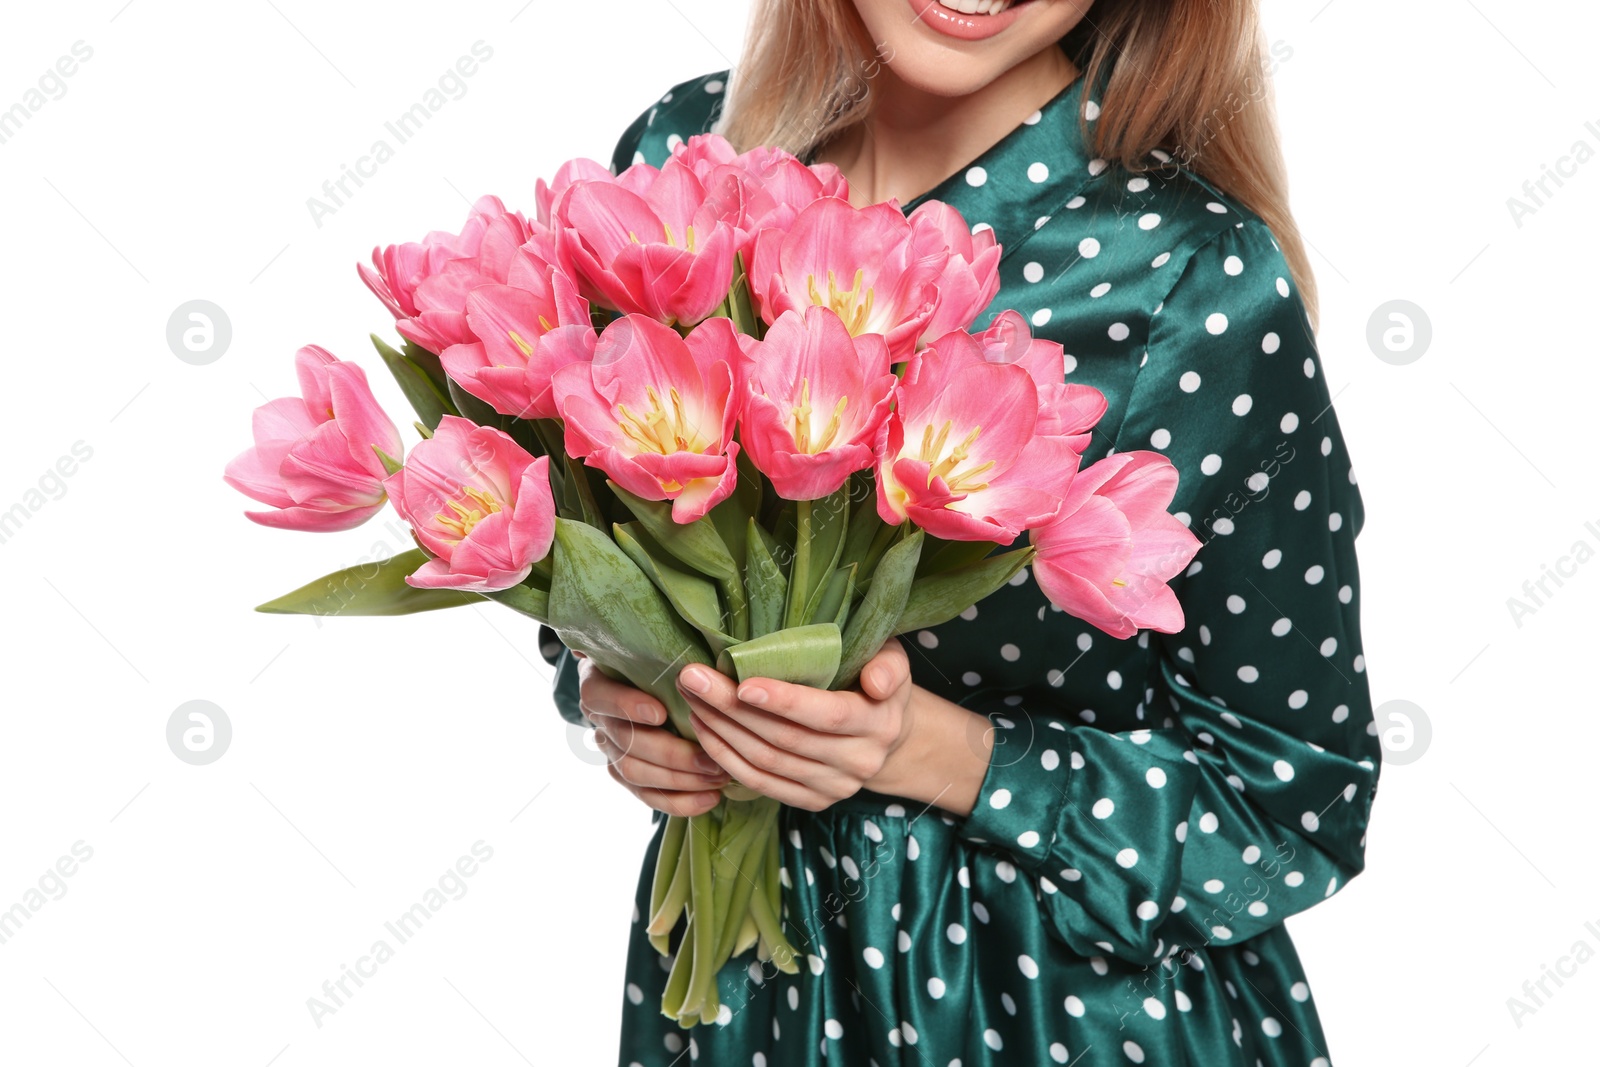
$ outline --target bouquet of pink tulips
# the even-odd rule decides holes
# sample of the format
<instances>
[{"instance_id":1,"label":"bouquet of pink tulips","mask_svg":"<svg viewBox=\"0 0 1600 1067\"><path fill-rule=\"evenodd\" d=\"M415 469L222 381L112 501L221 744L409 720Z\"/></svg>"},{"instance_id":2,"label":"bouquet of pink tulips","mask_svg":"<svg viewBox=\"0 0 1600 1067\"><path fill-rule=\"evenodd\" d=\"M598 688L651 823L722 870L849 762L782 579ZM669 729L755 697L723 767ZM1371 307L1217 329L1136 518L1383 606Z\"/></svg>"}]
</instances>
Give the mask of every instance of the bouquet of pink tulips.
<instances>
[{"instance_id":1,"label":"bouquet of pink tulips","mask_svg":"<svg viewBox=\"0 0 1600 1067\"><path fill-rule=\"evenodd\" d=\"M572 160L539 187L532 220L485 196L461 230L379 250L360 275L396 318L404 350L373 341L416 413L420 440L407 452L358 367L311 346L296 357L302 394L257 409L254 446L228 465L227 481L270 509L246 513L260 524L307 530L350 529L390 502L413 529L416 549L322 578L259 609L316 614L402 614L492 599L553 628L567 646L665 703L678 733L695 736L675 676L686 663L709 664L741 681L758 676L828 688L853 686L863 665L891 636L948 621L1028 566L1052 603L1116 636L1181 629L1183 614L1166 582L1188 564L1200 543L1169 513L1177 472L1159 453L1121 452L1081 470L1080 456L1107 404L1098 390L1065 383L1062 346L1032 336L1022 316L1005 310L982 333L967 332L998 291L999 246L945 203L926 202L908 216L892 201L856 209L837 169L764 148L738 155L722 137L702 134L678 146L663 168L638 163L617 176L591 160ZM786 973L797 970L780 899L778 804L733 782L715 811L667 821L654 876L648 933L663 955L676 951L662 1010L686 1027L717 1016L717 970L749 948ZM998 552L1027 531L1029 545Z\"/></svg>"}]
</instances>

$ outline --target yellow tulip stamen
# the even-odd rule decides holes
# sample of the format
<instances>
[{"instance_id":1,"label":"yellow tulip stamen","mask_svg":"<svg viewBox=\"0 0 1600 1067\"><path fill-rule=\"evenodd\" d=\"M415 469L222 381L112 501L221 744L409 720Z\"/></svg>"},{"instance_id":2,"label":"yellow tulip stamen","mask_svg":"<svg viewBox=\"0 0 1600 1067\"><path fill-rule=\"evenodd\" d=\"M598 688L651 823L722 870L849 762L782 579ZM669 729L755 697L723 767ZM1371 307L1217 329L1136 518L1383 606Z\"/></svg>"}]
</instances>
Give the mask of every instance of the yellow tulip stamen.
<instances>
[{"instance_id":1,"label":"yellow tulip stamen","mask_svg":"<svg viewBox=\"0 0 1600 1067\"><path fill-rule=\"evenodd\" d=\"M792 411L793 428L792 432L797 448L803 453L810 452L809 442L810 434L810 419L811 409L809 391L809 378L802 378L801 400L795 405Z\"/></svg>"},{"instance_id":2,"label":"yellow tulip stamen","mask_svg":"<svg viewBox=\"0 0 1600 1067\"><path fill-rule=\"evenodd\" d=\"M450 512L439 512L434 519L441 527L458 535L447 539L454 545L465 539L476 525L490 515L502 510L500 503L479 487L463 486L461 492L464 498L478 507L470 507L461 500L452 499L445 502Z\"/></svg>"},{"instance_id":3,"label":"yellow tulip stamen","mask_svg":"<svg viewBox=\"0 0 1600 1067\"><path fill-rule=\"evenodd\" d=\"M792 434L799 452L807 454L817 454L829 449L839 434L842 427L842 416L849 402L847 395L840 397L826 426L813 440L811 418L812 410L809 387L809 378L802 378L801 400L792 408Z\"/></svg>"},{"instance_id":4,"label":"yellow tulip stamen","mask_svg":"<svg viewBox=\"0 0 1600 1067\"><path fill-rule=\"evenodd\" d=\"M680 395L674 386L668 390L670 410L665 409L654 386L646 386L649 407L640 413L631 412L622 402L617 404L619 426L624 436L636 446L637 451L666 455L684 451L703 452L710 445L687 414Z\"/></svg>"},{"instance_id":5,"label":"yellow tulip stamen","mask_svg":"<svg viewBox=\"0 0 1600 1067\"><path fill-rule=\"evenodd\" d=\"M922 447L917 459L929 464L928 483L930 488L934 477L942 479L952 494L962 495L983 490L989 483L979 480L981 476L996 464L991 460L964 471L958 469L969 459L971 449L981 433L981 426L974 426L964 439L946 454L945 447L953 425L948 419L936 433L931 423L925 426Z\"/></svg>"},{"instance_id":6,"label":"yellow tulip stamen","mask_svg":"<svg viewBox=\"0 0 1600 1067\"><path fill-rule=\"evenodd\" d=\"M815 450L819 452L828 450L842 430L842 417L849 401L848 396L841 396L823 432Z\"/></svg>"},{"instance_id":7,"label":"yellow tulip stamen","mask_svg":"<svg viewBox=\"0 0 1600 1067\"><path fill-rule=\"evenodd\" d=\"M525 340L514 330L508 330L508 337L525 358L533 356L534 351L534 346L530 344Z\"/></svg>"},{"instance_id":8,"label":"yellow tulip stamen","mask_svg":"<svg viewBox=\"0 0 1600 1067\"><path fill-rule=\"evenodd\" d=\"M808 298L812 304L827 307L838 315L852 336L857 336L866 331L875 294L871 287L862 288L864 269L857 268L850 289L839 289L833 270L829 270L827 275L828 291L826 299L819 292L814 274L807 276L807 286Z\"/></svg>"},{"instance_id":9,"label":"yellow tulip stamen","mask_svg":"<svg viewBox=\"0 0 1600 1067\"><path fill-rule=\"evenodd\" d=\"M521 337L517 331L507 329L507 337L518 350L524 359L530 358L534 353L534 346ZM546 332L550 329L543 316L538 316L541 326ZM496 363L495 368L500 369L506 369L507 365L503 363Z\"/></svg>"},{"instance_id":10,"label":"yellow tulip stamen","mask_svg":"<svg viewBox=\"0 0 1600 1067\"><path fill-rule=\"evenodd\" d=\"M682 247L691 252L695 251L695 236L692 224L688 224L685 229L685 243ZM663 223L663 228L667 244L672 247L679 247L670 224Z\"/></svg>"}]
</instances>

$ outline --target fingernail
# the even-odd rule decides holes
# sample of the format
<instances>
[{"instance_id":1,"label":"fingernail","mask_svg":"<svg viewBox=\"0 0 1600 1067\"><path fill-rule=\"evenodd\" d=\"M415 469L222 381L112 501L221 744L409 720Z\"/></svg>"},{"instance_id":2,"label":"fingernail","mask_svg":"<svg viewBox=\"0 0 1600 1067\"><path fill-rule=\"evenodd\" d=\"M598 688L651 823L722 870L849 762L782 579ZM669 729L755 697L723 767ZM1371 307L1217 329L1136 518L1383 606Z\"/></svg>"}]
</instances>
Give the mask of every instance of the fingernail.
<instances>
[{"instance_id":1,"label":"fingernail","mask_svg":"<svg viewBox=\"0 0 1600 1067\"><path fill-rule=\"evenodd\" d=\"M702 671L691 666L679 674L680 682L687 688L696 693L705 693L709 687L709 680Z\"/></svg>"},{"instance_id":2,"label":"fingernail","mask_svg":"<svg viewBox=\"0 0 1600 1067\"><path fill-rule=\"evenodd\" d=\"M658 724L663 721L663 716L654 704L642 702L636 706L636 715L639 721L647 723Z\"/></svg>"},{"instance_id":3,"label":"fingernail","mask_svg":"<svg viewBox=\"0 0 1600 1067\"><path fill-rule=\"evenodd\" d=\"M597 747L605 745L609 740L608 736L600 729L595 729L593 733L593 739Z\"/></svg>"},{"instance_id":4,"label":"fingernail","mask_svg":"<svg viewBox=\"0 0 1600 1067\"><path fill-rule=\"evenodd\" d=\"M747 687L739 691L740 699L749 704L757 706L763 706L768 701L768 694L765 689L758 687Z\"/></svg>"},{"instance_id":5,"label":"fingernail","mask_svg":"<svg viewBox=\"0 0 1600 1067\"><path fill-rule=\"evenodd\" d=\"M871 675L874 689L879 692L884 692L887 687L888 678L885 672L880 668L875 668L871 671Z\"/></svg>"},{"instance_id":6,"label":"fingernail","mask_svg":"<svg viewBox=\"0 0 1600 1067\"><path fill-rule=\"evenodd\" d=\"M695 757L694 761L697 768L706 773L711 774L719 774L723 773L722 768L714 760L704 753L698 753Z\"/></svg>"}]
</instances>

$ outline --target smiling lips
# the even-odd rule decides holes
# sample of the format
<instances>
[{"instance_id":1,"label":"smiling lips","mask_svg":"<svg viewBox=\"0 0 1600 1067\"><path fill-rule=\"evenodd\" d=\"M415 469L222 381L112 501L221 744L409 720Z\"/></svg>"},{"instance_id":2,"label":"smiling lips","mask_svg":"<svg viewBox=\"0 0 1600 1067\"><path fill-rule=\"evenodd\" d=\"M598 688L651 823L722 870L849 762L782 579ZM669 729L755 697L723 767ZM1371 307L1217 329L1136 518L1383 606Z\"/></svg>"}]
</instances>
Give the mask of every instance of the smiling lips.
<instances>
[{"instance_id":1,"label":"smiling lips","mask_svg":"<svg viewBox=\"0 0 1600 1067\"><path fill-rule=\"evenodd\" d=\"M981 40L999 33L1015 21L1019 9L1030 0L908 0L916 17L926 25L942 34L962 40Z\"/></svg>"}]
</instances>

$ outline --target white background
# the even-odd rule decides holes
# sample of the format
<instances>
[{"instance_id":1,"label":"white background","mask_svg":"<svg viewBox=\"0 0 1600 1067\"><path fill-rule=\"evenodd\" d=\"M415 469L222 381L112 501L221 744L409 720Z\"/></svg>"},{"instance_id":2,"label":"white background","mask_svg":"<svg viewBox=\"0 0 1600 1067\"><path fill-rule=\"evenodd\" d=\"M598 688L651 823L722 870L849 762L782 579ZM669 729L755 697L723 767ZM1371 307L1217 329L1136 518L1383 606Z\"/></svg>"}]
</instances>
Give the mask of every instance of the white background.
<instances>
[{"instance_id":1,"label":"white background","mask_svg":"<svg viewBox=\"0 0 1600 1067\"><path fill-rule=\"evenodd\" d=\"M671 84L736 60L746 0L310 4L305 0L103 0L9 8L0 46L0 110L13 104L78 40L94 54L0 151L7 386L0 511L12 506L79 440L93 454L0 549L6 623L0 909L11 906L80 840L94 854L0 951L0 1062L23 1064L612 1064L626 935L648 814L575 750L553 708L532 624L494 605L404 619L314 620L254 614L251 606L336 567L405 547L385 518L344 535L291 534L250 525L220 471L248 443L250 409L294 389L292 352L311 341L365 364L391 413L407 410L364 338L391 329L352 268L373 246L460 224L468 199L490 191L531 212L534 180L573 154L607 160L620 130ZM1324 289L1323 356L1368 508L1360 549L1366 654L1375 701L1414 700L1432 720L1432 743L1413 764L1385 766L1363 876L1333 900L1292 922L1338 1065L1496 1065L1589 1061L1600 961L1587 963L1518 1027L1505 1002L1582 939L1600 952L1593 788L1597 741L1594 663L1600 560L1585 563L1519 627L1505 602L1582 540L1600 550L1600 496L1594 489L1596 160L1516 224L1505 201L1583 140L1600 150L1594 13L1504 0L1267 0L1267 37L1293 50L1276 78L1297 209ZM427 126L319 228L305 205L481 38L494 54ZM480 839L494 854L422 931L319 1028L305 1005ZM224 307L234 330L230 350L207 367L180 362L164 339L172 309L197 297ZM189 767L167 750L166 720L192 698L225 708L235 735L220 762ZM1369 316L1391 299L1412 300L1432 319L1432 347L1404 367L1378 360L1366 341Z\"/></svg>"}]
</instances>

